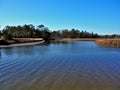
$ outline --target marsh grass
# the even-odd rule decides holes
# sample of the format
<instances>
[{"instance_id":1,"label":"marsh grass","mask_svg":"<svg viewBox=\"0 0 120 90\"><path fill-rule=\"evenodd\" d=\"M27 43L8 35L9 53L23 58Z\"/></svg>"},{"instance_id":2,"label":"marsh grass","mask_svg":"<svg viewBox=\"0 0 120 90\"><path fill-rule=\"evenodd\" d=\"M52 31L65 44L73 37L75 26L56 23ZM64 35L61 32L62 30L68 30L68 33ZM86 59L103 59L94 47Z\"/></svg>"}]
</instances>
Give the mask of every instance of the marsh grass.
<instances>
[{"instance_id":1,"label":"marsh grass","mask_svg":"<svg viewBox=\"0 0 120 90\"><path fill-rule=\"evenodd\" d=\"M116 47L120 47L120 39L99 39L95 41L96 43L97 44L103 46Z\"/></svg>"}]
</instances>

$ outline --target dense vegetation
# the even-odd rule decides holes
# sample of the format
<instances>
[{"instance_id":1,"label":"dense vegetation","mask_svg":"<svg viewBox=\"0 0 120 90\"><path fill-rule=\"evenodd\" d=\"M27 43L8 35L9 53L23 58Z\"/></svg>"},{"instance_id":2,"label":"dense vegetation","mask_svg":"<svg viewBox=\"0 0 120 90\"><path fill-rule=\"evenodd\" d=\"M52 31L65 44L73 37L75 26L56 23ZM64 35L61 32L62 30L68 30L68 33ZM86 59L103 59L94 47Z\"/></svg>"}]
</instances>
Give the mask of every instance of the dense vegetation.
<instances>
[{"instance_id":1,"label":"dense vegetation","mask_svg":"<svg viewBox=\"0 0 120 90\"><path fill-rule=\"evenodd\" d=\"M1 38L5 40L7 39L18 38L44 38L45 40L52 39L67 38L116 38L120 37L120 35L115 35L117 34L111 35L103 35L105 36L99 35L96 33L91 32L91 33L86 31L82 31L74 29L69 30L67 29L60 30L56 31L52 31L48 29L50 28L43 26L45 25L39 25L35 27L34 25L30 24L31 25L15 26L6 26L0 33Z\"/></svg>"},{"instance_id":2,"label":"dense vegetation","mask_svg":"<svg viewBox=\"0 0 120 90\"><path fill-rule=\"evenodd\" d=\"M55 31L51 31L46 27L43 25L39 25L36 27L32 25L24 25L22 26L6 26L1 32L2 38L5 39L20 38L40 38L49 39L64 38L97 38L98 36L97 34L91 33L85 31L81 31L81 32L78 30L73 29L71 30L66 29Z\"/></svg>"},{"instance_id":3,"label":"dense vegetation","mask_svg":"<svg viewBox=\"0 0 120 90\"><path fill-rule=\"evenodd\" d=\"M2 35L4 39L19 38L42 38L46 39L50 37L50 32L47 27L43 27L45 26L43 25L36 26L38 27L36 29L35 26L31 25L24 25L22 26L6 26L2 31Z\"/></svg>"}]
</instances>

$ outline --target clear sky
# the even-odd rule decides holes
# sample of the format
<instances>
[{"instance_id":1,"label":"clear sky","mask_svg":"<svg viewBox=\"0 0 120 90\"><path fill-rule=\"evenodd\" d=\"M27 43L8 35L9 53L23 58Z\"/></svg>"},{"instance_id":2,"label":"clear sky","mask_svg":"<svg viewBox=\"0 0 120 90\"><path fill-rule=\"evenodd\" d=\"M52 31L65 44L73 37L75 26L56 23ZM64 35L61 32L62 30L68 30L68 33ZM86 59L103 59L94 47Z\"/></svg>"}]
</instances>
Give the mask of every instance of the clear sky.
<instances>
[{"instance_id":1,"label":"clear sky","mask_svg":"<svg viewBox=\"0 0 120 90\"><path fill-rule=\"evenodd\" d=\"M0 0L0 20L1 30L4 26L9 25L16 25L31 24L36 25L43 24L48 27L49 27L50 30L66 29L70 29L75 28L81 30L85 30L91 32L93 31L94 32L101 34L116 34L114 33L120 34L120 0Z\"/></svg>"}]
</instances>

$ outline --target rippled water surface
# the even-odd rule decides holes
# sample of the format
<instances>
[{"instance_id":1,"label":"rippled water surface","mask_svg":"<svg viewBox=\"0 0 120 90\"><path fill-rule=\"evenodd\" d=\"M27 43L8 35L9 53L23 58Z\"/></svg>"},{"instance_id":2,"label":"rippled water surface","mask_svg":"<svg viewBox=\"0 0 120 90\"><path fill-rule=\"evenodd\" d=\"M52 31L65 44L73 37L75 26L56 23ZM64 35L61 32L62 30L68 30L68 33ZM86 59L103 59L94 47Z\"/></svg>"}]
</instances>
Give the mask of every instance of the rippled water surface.
<instances>
[{"instance_id":1,"label":"rippled water surface","mask_svg":"<svg viewBox=\"0 0 120 90\"><path fill-rule=\"evenodd\" d=\"M94 42L75 41L71 41L69 42L60 42L33 46L17 47L0 49L0 90L120 90L120 49L118 48L109 48L97 46Z\"/></svg>"}]
</instances>

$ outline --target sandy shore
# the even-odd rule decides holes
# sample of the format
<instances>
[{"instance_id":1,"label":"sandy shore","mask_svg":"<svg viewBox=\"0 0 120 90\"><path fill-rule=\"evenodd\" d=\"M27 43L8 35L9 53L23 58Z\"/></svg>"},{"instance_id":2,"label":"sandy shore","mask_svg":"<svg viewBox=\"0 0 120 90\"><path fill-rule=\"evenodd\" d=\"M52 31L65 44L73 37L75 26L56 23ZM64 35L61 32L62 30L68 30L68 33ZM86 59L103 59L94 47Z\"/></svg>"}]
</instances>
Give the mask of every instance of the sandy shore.
<instances>
[{"instance_id":1,"label":"sandy shore","mask_svg":"<svg viewBox=\"0 0 120 90\"><path fill-rule=\"evenodd\" d=\"M23 46L28 46L40 44L46 41L43 40L38 42L34 42L22 43L16 44L4 45L0 45L0 49L1 48L14 47Z\"/></svg>"}]
</instances>

